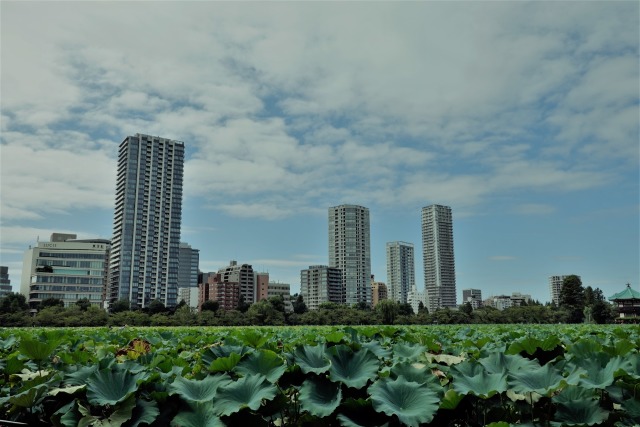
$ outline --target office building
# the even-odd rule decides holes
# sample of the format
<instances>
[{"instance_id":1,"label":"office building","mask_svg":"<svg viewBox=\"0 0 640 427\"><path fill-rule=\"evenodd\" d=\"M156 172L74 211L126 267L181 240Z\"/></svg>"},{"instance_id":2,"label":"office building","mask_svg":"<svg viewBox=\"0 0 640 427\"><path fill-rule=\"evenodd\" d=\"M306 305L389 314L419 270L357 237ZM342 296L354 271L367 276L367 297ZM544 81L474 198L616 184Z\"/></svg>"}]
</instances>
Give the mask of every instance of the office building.
<instances>
[{"instance_id":1,"label":"office building","mask_svg":"<svg viewBox=\"0 0 640 427\"><path fill-rule=\"evenodd\" d=\"M352 305L361 302L371 305L371 295L370 278L371 272L370 249L370 227L369 210L365 207L353 205L342 205L329 208L328 216L329 252L329 267L342 269L342 302L348 305Z\"/></svg>"},{"instance_id":2,"label":"office building","mask_svg":"<svg viewBox=\"0 0 640 427\"><path fill-rule=\"evenodd\" d=\"M12 292L12 289L7 266L0 266L0 298Z\"/></svg>"},{"instance_id":3,"label":"office building","mask_svg":"<svg viewBox=\"0 0 640 427\"><path fill-rule=\"evenodd\" d=\"M125 138L119 147L113 239L110 266L109 301L113 303L121 299L128 300L133 308L147 307L152 300L159 300L167 307L174 307L177 303L183 181L184 143L163 138L138 134Z\"/></svg>"},{"instance_id":4,"label":"office building","mask_svg":"<svg viewBox=\"0 0 640 427\"><path fill-rule=\"evenodd\" d=\"M320 265L311 266L307 269L301 270L301 289L300 293L306 306L310 310L318 309L320 304L327 302L342 303L342 288L343 284L342 277L342 269Z\"/></svg>"},{"instance_id":5,"label":"office building","mask_svg":"<svg viewBox=\"0 0 640 427\"><path fill-rule=\"evenodd\" d=\"M110 241L103 239L76 239L76 235L53 233L49 242L38 242L35 247L31 247L24 253L21 283L21 293L25 295L32 310L37 310L39 303L46 299L59 299L63 301L65 308L71 306L81 299L88 299L92 305L102 307L105 295L107 279L107 269L109 254Z\"/></svg>"},{"instance_id":6,"label":"office building","mask_svg":"<svg viewBox=\"0 0 640 427\"><path fill-rule=\"evenodd\" d=\"M178 281L178 288L191 287L197 288L198 284L199 262L199 249L193 249L188 243L181 242L179 245Z\"/></svg>"},{"instance_id":7,"label":"office building","mask_svg":"<svg viewBox=\"0 0 640 427\"><path fill-rule=\"evenodd\" d=\"M408 293L415 285L414 248L414 244L397 241L395 242L387 242L386 247L387 273L387 287L389 295L388 298L396 302L403 303L408 303Z\"/></svg>"},{"instance_id":8,"label":"office building","mask_svg":"<svg viewBox=\"0 0 640 427\"><path fill-rule=\"evenodd\" d=\"M422 227L423 261L425 288L427 300L427 307L430 313L444 307L456 308L456 287L452 215L450 207L438 205L430 205L422 209Z\"/></svg>"},{"instance_id":9,"label":"office building","mask_svg":"<svg viewBox=\"0 0 640 427\"><path fill-rule=\"evenodd\" d=\"M384 282L379 282L374 280L373 274L371 279L372 297L372 307L375 307L379 302L383 300L388 299L388 288Z\"/></svg>"},{"instance_id":10,"label":"office building","mask_svg":"<svg viewBox=\"0 0 640 427\"><path fill-rule=\"evenodd\" d=\"M418 291L415 286L408 292L408 303L412 308L414 314L420 313L419 312L421 304L423 308L427 308L427 295L425 291Z\"/></svg>"},{"instance_id":11,"label":"office building","mask_svg":"<svg viewBox=\"0 0 640 427\"><path fill-rule=\"evenodd\" d=\"M281 296L285 301L289 301L291 296L290 291L290 284L286 283L274 282L272 281L268 283L268 287L267 298L275 296Z\"/></svg>"},{"instance_id":12,"label":"office building","mask_svg":"<svg viewBox=\"0 0 640 427\"><path fill-rule=\"evenodd\" d=\"M473 309L481 308L482 304L482 294L480 289L475 289L469 288L471 289L462 289L462 296L462 304L469 303Z\"/></svg>"},{"instance_id":13,"label":"office building","mask_svg":"<svg viewBox=\"0 0 640 427\"><path fill-rule=\"evenodd\" d=\"M558 306L560 299L560 294L564 280L570 275L557 275L555 276L550 276L548 279L550 295L552 303Z\"/></svg>"},{"instance_id":14,"label":"office building","mask_svg":"<svg viewBox=\"0 0 640 427\"><path fill-rule=\"evenodd\" d=\"M250 304L256 301L256 276L251 265L247 264L238 265L237 261L232 260L229 266L223 268L218 271L220 278L220 283L234 283L238 285L239 295L244 299L244 303ZM268 284L268 275L266 281Z\"/></svg>"}]
</instances>

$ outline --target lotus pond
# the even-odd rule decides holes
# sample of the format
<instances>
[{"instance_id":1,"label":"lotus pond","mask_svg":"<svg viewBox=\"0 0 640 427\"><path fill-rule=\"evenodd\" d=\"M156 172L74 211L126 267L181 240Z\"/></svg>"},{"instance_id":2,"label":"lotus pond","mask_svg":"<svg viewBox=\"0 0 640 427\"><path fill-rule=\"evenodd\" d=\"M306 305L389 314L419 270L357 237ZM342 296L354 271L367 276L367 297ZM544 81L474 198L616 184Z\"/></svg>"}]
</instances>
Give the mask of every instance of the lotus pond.
<instances>
[{"instance_id":1,"label":"lotus pond","mask_svg":"<svg viewBox=\"0 0 640 427\"><path fill-rule=\"evenodd\" d=\"M585 325L516 325L444 326L169 328L79 328L69 329L5 328L0 330L0 424L74 426L332 426L424 426L593 425L618 426L638 425L640 418L640 330L639 326Z\"/></svg>"}]
</instances>

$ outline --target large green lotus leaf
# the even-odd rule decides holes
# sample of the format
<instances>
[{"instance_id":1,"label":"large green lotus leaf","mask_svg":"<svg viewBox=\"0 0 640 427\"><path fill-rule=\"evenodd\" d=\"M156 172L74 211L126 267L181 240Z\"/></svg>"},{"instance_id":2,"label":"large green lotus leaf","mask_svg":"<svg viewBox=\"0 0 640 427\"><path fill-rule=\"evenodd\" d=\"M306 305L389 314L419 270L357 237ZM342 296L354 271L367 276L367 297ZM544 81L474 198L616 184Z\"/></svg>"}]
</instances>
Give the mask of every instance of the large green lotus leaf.
<instances>
[{"instance_id":1,"label":"large green lotus leaf","mask_svg":"<svg viewBox=\"0 0 640 427\"><path fill-rule=\"evenodd\" d=\"M456 374L456 371L452 369L451 373L454 375L453 380L453 388L458 392L465 395L472 394L486 400L497 393L505 392L507 389L506 373L488 373L483 371L474 376L469 376Z\"/></svg>"},{"instance_id":2,"label":"large green lotus leaf","mask_svg":"<svg viewBox=\"0 0 640 427\"><path fill-rule=\"evenodd\" d=\"M636 420L640 419L640 401L632 398L633 399L624 400L621 405L625 415L631 418Z\"/></svg>"},{"instance_id":3,"label":"large green lotus leaf","mask_svg":"<svg viewBox=\"0 0 640 427\"><path fill-rule=\"evenodd\" d=\"M583 388L578 386L573 385L569 385L563 389L560 393L552 397L552 401L557 404L562 404L569 405L575 401L592 399L591 400L597 399L599 396L596 390L592 389Z\"/></svg>"},{"instance_id":4,"label":"large green lotus leaf","mask_svg":"<svg viewBox=\"0 0 640 427\"><path fill-rule=\"evenodd\" d=\"M564 379L554 367L550 364L546 364L538 368L525 371L515 371L508 374L508 382L510 387L517 393L523 394L533 392L546 396L551 392L559 388Z\"/></svg>"},{"instance_id":5,"label":"large green lotus leaf","mask_svg":"<svg viewBox=\"0 0 640 427\"><path fill-rule=\"evenodd\" d=\"M387 359L392 356L393 353L391 349L386 348L381 345L379 341L369 341L362 344L362 347L367 349L377 356L380 359Z\"/></svg>"},{"instance_id":6,"label":"large green lotus leaf","mask_svg":"<svg viewBox=\"0 0 640 427\"><path fill-rule=\"evenodd\" d=\"M457 393L454 389L450 389L445 392L440 404L440 409L455 409L465 396L465 395Z\"/></svg>"},{"instance_id":7,"label":"large green lotus leaf","mask_svg":"<svg viewBox=\"0 0 640 427\"><path fill-rule=\"evenodd\" d=\"M243 345L221 345L219 346L213 346L208 348L202 355L201 359L205 366L210 366L213 361L219 358L229 357L232 354L234 354L242 356L248 353L253 351L251 348Z\"/></svg>"},{"instance_id":8,"label":"large green lotus leaf","mask_svg":"<svg viewBox=\"0 0 640 427\"><path fill-rule=\"evenodd\" d=\"M300 400L302 409L315 416L322 417L328 417L338 406L342 398L341 385L333 383L321 378L310 378L305 380L300 389Z\"/></svg>"},{"instance_id":9,"label":"large green lotus leaf","mask_svg":"<svg viewBox=\"0 0 640 427\"><path fill-rule=\"evenodd\" d=\"M18 407L25 408L31 408L37 404L45 395L48 387L44 384L42 384L37 386L33 387L14 395L8 397L8 402Z\"/></svg>"},{"instance_id":10,"label":"large green lotus leaf","mask_svg":"<svg viewBox=\"0 0 640 427\"><path fill-rule=\"evenodd\" d=\"M263 346L269 340L269 336L265 335L264 331L259 331L256 329L242 328L238 336L242 342L254 348L259 348Z\"/></svg>"},{"instance_id":11,"label":"large green lotus leaf","mask_svg":"<svg viewBox=\"0 0 640 427\"><path fill-rule=\"evenodd\" d=\"M219 390L214 403L214 409L217 414L222 415L229 415L237 412L246 407L256 411L261 406L262 400L270 400L274 398L277 392L276 387L267 381L265 377L261 375L252 375L243 377Z\"/></svg>"},{"instance_id":12,"label":"large green lotus leaf","mask_svg":"<svg viewBox=\"0 0 640 427\"><path fill-rule=\"evenodd\" d=\"M125 371L119 370L104 369L93 373L87 379L87 400L93 405L114 405L124 400L138 389L137 381L142 377L138 375L133 375Z\"/></svg>"},{"instance_id":13,"label":"large green lotus leaf","mask_svg":"<svg viewBox=\"0 0 640 427\"><path fill-rule=\"evenodd\" d=\"M25 355L30 359L36 361L42 361L48 359L58 345L58 342L54 340L52 341L42 341L37 339L33 339L23 338L20 342L19 349L21 353Z\"/></svg>"},{"instance_id":14,"label":"large green lotus leaf","mask_svg":"<svg viewBox=\"0 0 640 427\"><path fill-rule=\"evenodd\" d=\"M586 371L585 375L579 380L578 384L584 388L603 389L610 385L615 381L616 377L623 375L631 366L629 361L619 356L610 359L604 368L596 361L583 365Z\"/></svg>"},{"instance_id":15,"label":"large green lotus leaf","mask_svg":"<svg viewBox=\"0 0 640 427\"><path fill-rule=\"evenodd\" d=\"M393 346L393 360L415 360L427 350L424 346L417 344L402 343L398 343Z\"/></svg>"},{"instance_id":16,"label":"large green lotus leaf","mask_svg":"<svg viewBox=\"0 0 640 427\"><path fill-rule=\"evenodd\" d=\"M329 371L331 381L337 382L341 382L350 387L358 389L364 387L368 381L374 379L377 375L379 365L377 357L364 348L354 352L348 347L344 345L338 345L327 349L327 353L331 360L331 365Z\"/></svg>"},{"instance_id":17,"label":"large green lotus leaf","mask_svg":"<svg viewBox=\"0 0 640 427\"><path fill-rule=\"evenodd\" d=\"M315 345L317 346L306 345L298 347L294 353L295 361L301 369L303 373L307 374L311 372L316 374L320 374L328 371L331 365L330 359L326 356L325 349L325 344Z\"/></svg>"},{"instance_id":18,"label":"large green lotus leaf","mask_svg":"<svg viewBox=\"0 0 640 427\"><path fill-rule=\"evenodd\" d=\"M335 331L325 334L324 336L326 342L331 343L340 343L342 340L346 338L346 335L341 331Z\"/></svg>"},{"instance_id":19,"label":"large green lotus leaf","mask_svg":"<svg viewBox=\"0 0 640 427\"><path fill-rule=\"evenodd\" d=\"M73 372L65 374L63 381L65 385L69 386L80 385L84 385L87 383L87 379L93 374L98 371L98 365L92 365L90 366L84 366Z\"/></svg>"},{"instance_id":20,"label":"large green lotus leaf","mask_svg":"<svg viewBox=\"0 0 640 427\"><path fill-rule=\"evenodd\" d=\"M341 411L337 416L341 426L348 427L357 427L388 426L388 418L375 411L370 400L358 399L359 400L347 399L341 406L340 404Z\"/></svg>"},{"instance_id":21,"label":"large green lotus leaf","mask_svg":"<svg viewBox=\"0 0 640 427\"><path fill-rule=\"evenodd\" d=\"M598 342L592 339L581 339L576 341L571 345L568 346L568 357L573 358L588 360L592 358L596 354L600 353L602 350L602 345Z\"/></svg>"},{"instance_id":22,"label":"large green lotus leaf","mask_svg":"<svg viewBox=\"0 0 640 427\"><path fill-rule=\"evenodd\" d=\"M60 408L53 414L50 419L54 426L59 427L61 426L66 427L76 427L78 423L79 414L75 407L76 402L75 400Z\"/></svg>"},{"instance_id":23,"label":"large green lotus leaf","mask_svg":"<svg viewBox=\"0 0 640 427\"><path fill-rule=\"evenodd\" d=\"M536 362L526 358L518 354L511 355L507 355L501 352L493 352L487 357L477 360L485 369L489 373L504 373L521 370L535 369L541 366Z\"/></svg>"},{"instance_id":24,"label":"large green lotus leaf","mask_svg":"<svg viewBox=\"0 0 640 427\"><path fill-rule=\"evenodd\" d=\"M141 425L141 424L150 425L156 420L160 413L157 402L153 401L137 400L137 403L133 411L130 422L127 425L127 427L137 427Z\"/></svg>"},{"instance_id":25,"label":"large green lotus leaf","mask_svg":"<svg viewBox=\"0 0 640 427\"><path fill-rule=\"evenodd\" d=\"M607 347L603 349L613 356L627 356L631 351L637 350L637 346L632 342L626 339L615 340L613 347Z\"/></svg>"},{"instance_id":26,"label":"large green lotus leaf","mask_svg":"<svg viewBox=\"0 0 640 427\"><path fill-rule=\"evenodd\" d=\"M16 352L5 359L6 364L4 368L4 374L6 375L17 374L21 372L25 367L25 362L19 359L20 352Z\"/></svg>"},{"instance_id":27,"label":"large green lotus leaf","mask_svg":"<svg viewBox=\"0 0 640 427\"><path fill-rule=\"evenodd\" d=\"M409 426L417 426L423 423L429 423L433 418L439 408L440 400L437 393L427 385L408 381L404 377L400 377L395 380L383 379L377 381L371 385L368 389L374 409L389 416L396 415L401 422Z\"/></svg>"},{"instance_id":28,"label":"large green lotus leaf","mask_svg":"<svg viewBox=\"0 0 640 427\"><path fill-rule=\"evenodd\" d=\"M175 416L171 422L171 426L182 427L224 427L225 425L215 413L211 405L198 405L194 411L181 411Z\"/></svg>"},{"instance_id":29,"label":"large green lotus leaf","mask_svg":"<svg viewBox=\"0 0 640 427\"><path fill-rule=\"evenodd\" d=\"M15 336L11 335L5 339L4 340L0 339L0 349L4 350L8 350L15 344L17 340Z\"/></svg>"},{"instance_id":30,"label":"large green lotus leaf","mask_svg":"<svg viewBox=\"0 0 640 427\"><path fill-rule=\"evenodd\" d=\"M51 389L48 391L48 395L53 396L55 396L60 393L73 394L80 390L84 390L86 386L86 384L82 384L82 385L71 386L60 388L55 388Z\"/></svg>"},{"instance_id":31,"label":"large green lotus leaf","mask_svg":"<svg viewBox=\"0 0 640 427\"><path fill-rule=\"evenodd\" d=\"M463 376L472 377L477 375L484 371L483 366L475 361L465 361L455 365L451 367L451 371L458 376Z\"/></svg>"},{"instance_id":32,"label":"large green lotus leaf","mask_svg":"<svg viewBox=\"0 0 640 427\"><path fill-rule=\"evenodd\" d=\"M241 359L241 355L235 353L231 353L228 357L221 357L216 359L212 361L208 368L212 372L225 372L232 371L237 365Z\"/></svg>"},{"instance_id":33,"label":"large green lotus leaf","mask_svg":"<svg viewBox=\"0 0 640 427\"><path fill-rule=\"evenodd\" d=\"M219 388L224 387L232 382L231 378L226 374L220 375L210 375L201 380L191 380L180 377L176 377L174 381L167 388L169 395L177 395L184 400L191 404L209 402L213 401Z\"/></svg>"},{"instance_id":34,"label":"large green lotus leaf","mask_svg":"<svg viewBox=\"0 0 640 427\"><path fill-rule=\"evenodd\" d=\"M600 424L608 418L609 412L600 407L597 403L591 399L585 399L581 400L576 400L567 405L556 405L556 410L552 424L555 426L566 426L579 425L579 426Z\"/></svg>"},{"instance_id":35,"label":"large green lotus leaf","mask_svg":"<svg viewBox=\"0 0 640 427\"><path fill-rule=\"evenodd\" d=\"M269 382L274 383L282 376L286 369L286 365L283 359L273 351L267 350L260 350L251 354L237 365L235 372L244 375L257 375L259 374L265 376Z\"/></svg>"},{"instance_id":36,"label":"large green lotus leaf","mask_svg":"<svg viewBox=\"0 0 640 427\"><path fill-rule=\"evenodd\" d=\"M396 378L402 376L408 381L416 382L422 384L427 383L434 384L438 383L437 378L432 374L431 370L427 365L419 363L412 363L404 362L395 364L391 369L391 378Z\"/></svg>"}]
</instances>

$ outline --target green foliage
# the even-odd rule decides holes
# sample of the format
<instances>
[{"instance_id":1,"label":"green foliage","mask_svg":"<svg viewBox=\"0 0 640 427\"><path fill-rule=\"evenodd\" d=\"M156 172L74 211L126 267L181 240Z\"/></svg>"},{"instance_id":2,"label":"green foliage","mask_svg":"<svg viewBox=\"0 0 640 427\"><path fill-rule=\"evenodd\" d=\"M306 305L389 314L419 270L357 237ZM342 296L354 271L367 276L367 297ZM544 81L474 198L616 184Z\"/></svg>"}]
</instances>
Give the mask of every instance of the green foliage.
<instances>
[{"instance_id":1,"label":"green foliage","mask_svg":"<svg viewBox=\"0 0 640 427\"><path fill-rule=\"evenodd\" d=\"M494 425L600 425L605 427L634 424L640 415L637 391L640 387L640 329L634 326L589 325L566 326L524 325L472 326L396 326L260 328L150 328L146 327L45 329L37 328L0 328L0 419L32 425L52 424L58 426L122 426L163 425L186 426L257 425L299 426L328 425L366 426L385 425ZM72 316L83 315L80 307L71 307Z\"/></svg>"}]
</instances>

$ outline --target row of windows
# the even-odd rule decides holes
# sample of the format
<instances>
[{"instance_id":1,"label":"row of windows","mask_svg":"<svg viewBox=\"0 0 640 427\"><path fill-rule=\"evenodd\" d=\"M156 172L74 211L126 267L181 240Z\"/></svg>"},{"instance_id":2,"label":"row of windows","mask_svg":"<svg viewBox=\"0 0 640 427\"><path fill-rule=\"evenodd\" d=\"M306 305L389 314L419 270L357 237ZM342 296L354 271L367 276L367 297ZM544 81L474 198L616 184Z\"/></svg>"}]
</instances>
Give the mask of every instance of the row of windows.
<instances>
[{"instance_id":1,"label":"row of windows","mask_svg":"<svg viewBox=\"0 0 640 427\"><path fill-rule=\"evenodd\" d=\"M32 285L30 288L30 292L37 291L55 291L78 292L83 292L102 293L103 287L101 286L80 286L58 285Z\"/></svg>"},{"instance_id":2,"label":"row of windows","mask_svg":"<svg viewBox=\"0 0 640 427\"><path fill-rule=\"evenodd\" d=\"M64 276L33 276L32 279L32 283L49 283L72 284L80 284L99 285L103 285L103 278L70 277Z\"/></svg>"},{"instance_id":3,"label":"row of windows","mask_svg":"<svg viewBox=\"0 0 640 427\"><path fill-rule=\"evenodd\" d=\"M57 260L48 260L38 259L35 265L42 266L52 266L69 267L73 268L76 267L85 268L100 269L104 268L104 261L79 261Z\"/></svg>"},{"instance_id":4,"label":"row of windows","mask_svg":"<svg viewBox=\"0 0 640 427\"><path fill-rule=\"evenodd\" d=\"M67 293L62 294L56 293L38 293L34 294L30 294L30 299L39 299L43 300L49 298L63 299L70 300L78 300L86 298L90 300L94 300L101 301L103 296L91 293L87 294Z\"/></svg>"},{"instance_id":5,"label":"row of windows","mask_svg":"<svg viewBox=\"0 0 640 427\"><path fill-rule=\"evenodd\" d=\"M83 259L105 259L105 253L100 254L78 253L73 253L51 252L40 252L39 256L42 257L60 258Z\"/></svg>"}]
</instances>

